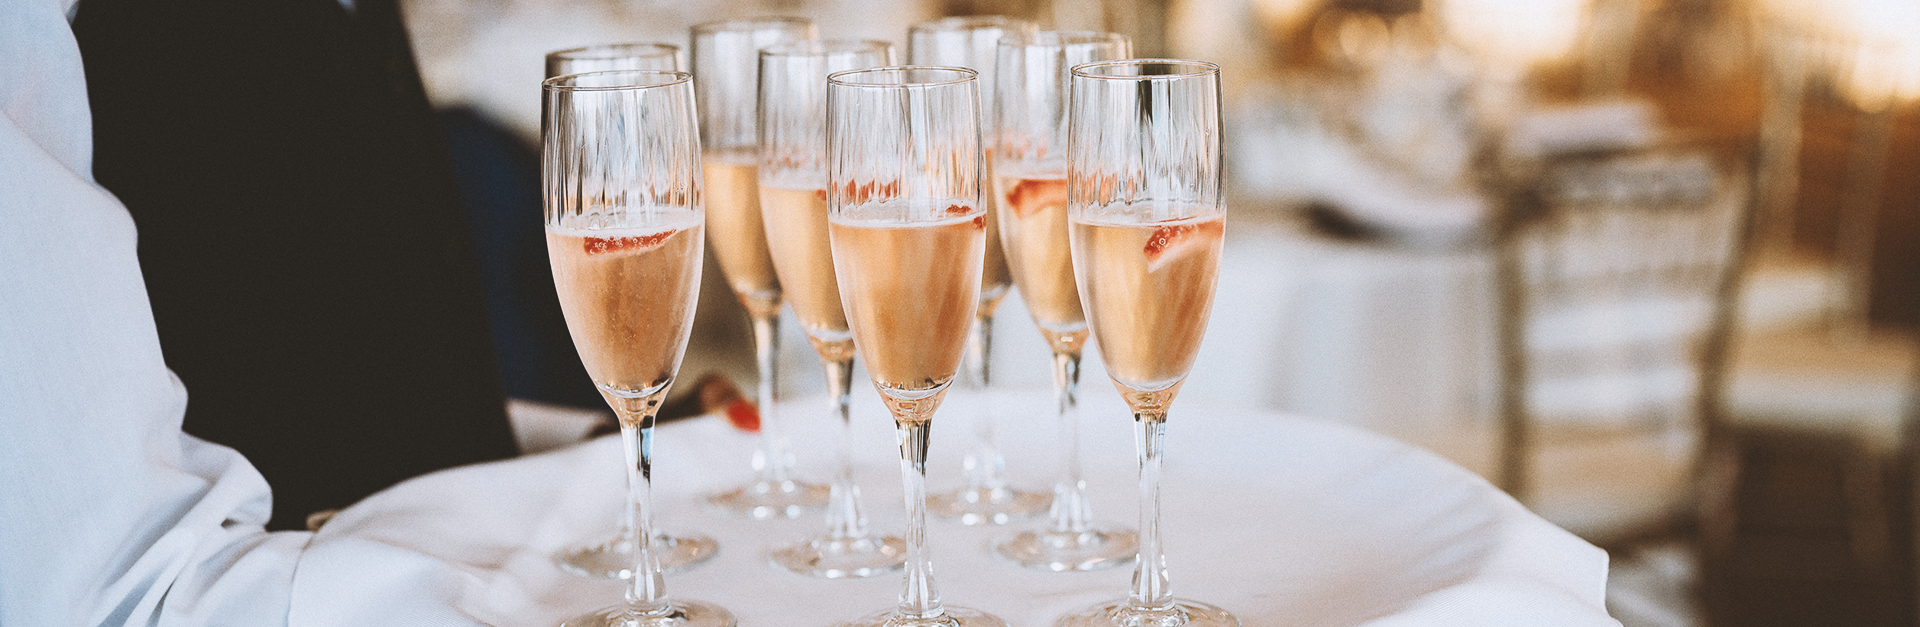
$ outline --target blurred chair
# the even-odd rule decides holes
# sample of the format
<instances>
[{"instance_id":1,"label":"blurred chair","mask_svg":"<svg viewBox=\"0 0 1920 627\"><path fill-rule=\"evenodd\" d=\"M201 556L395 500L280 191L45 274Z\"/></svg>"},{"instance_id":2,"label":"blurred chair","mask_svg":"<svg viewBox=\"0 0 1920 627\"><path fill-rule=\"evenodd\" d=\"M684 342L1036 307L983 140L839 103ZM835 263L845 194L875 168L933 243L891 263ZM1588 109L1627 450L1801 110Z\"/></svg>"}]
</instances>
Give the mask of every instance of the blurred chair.
<instances>
[{"instance_id":1,"label":"blurred chair","mask_svg":"<svg viewBox=\"0 0 1920 627\"><path fill-rule=\"evenodd\" d=\"M1501 364L1496 482L1552 521L1602 545L1682 527L1691 517L1704 452L1720 433L1718 395L1751 216L1751 159L1742 151L1682 139L1653 145L1544 156L1511 179L1496 242L1497 334Z\"/></svg>"},{"instance_id":2,"label":"blurred chair","mask_svg":"<svg viewBox=\"0 0 1920 627\"><path fill-rule=\"evenodd\" d=\"M1769 172L1763 212L1756 231L1755 282L1798 276L1811 290L1796 302L1750 307L1762 315L1746 321L1732 356L1727 412L1745 424L1844 435L1879 455L1895 449L1910 390L1916 344L1910 329L1889 328L1885 322L1913 324L1915 307L1899 276L1912 257L1897 250L1902 232L1901 215L1881 212L1882 192L1911 190L1910 176L1888 177L1899 112L1912 110L1913 85L1903 85L1900 72L1920 72L1912 49L1920 41L1888 40L1861 25L1810 24L1787 16L1769 21L1772 104L1774 159L1762 164ZM1904 149L1912 149L1913 126L1906 126Z\"/></svg>"},{"instance_id":3,"label":"blurred chair","mask_svg":"<svg viewBox=\"0 0 1920 627\"><path fill-rule=\"evenodd\" d=\"M1775 159L1763 160L1765 207L1756 231L1753 285L1799 275L1813 289L1795 303L1750 303L1729 355L1723 412L1729 434L1726 502L1701 521L1709 532L1700 557L1704 606L1715 624L1762 625L1913 625L1916 599L1912 504L1913 412L1916 343L1912 332L1880 325L1915 320L1911 291L1876 274L1911 266L1910 252L1880 249L1879 240L1901 237L1901 215L1880 212L1882 189L1898 195L1912 178L1887 177L1902 102L1881 73L1903 58L1865 24L1841 28L1791 16L1771 21L1770 115ZM1881 15L1875 20L1905 25L1896 15Z\"/></svg>"},{"instance_id":4,"label":"blurred chair","mask_svg":"<svg viewBox=\"0 0 1920 627\"><path fill-rule=\"evenodd\" d=\"M1735 0L1612 0L1593 4L1573 57L1537 68L1521 88L1530 92L1512 121L1495 121L1506 137L1489 154L1483 186L1502 206L1495 227L1496 340L1500 358L1493 479L1548 519L1603 546L1626 547L1638 539L1696 532L1701 510L1716 506L1725 466L1723 391L1759 203L1770 179L1761 167L1781 146L1764 143L1769 103L1779 99L1763 82L1771 68L1753 4ZM1527 101L1562 104L1543 109Z\"/></svg>"}]
</instances>

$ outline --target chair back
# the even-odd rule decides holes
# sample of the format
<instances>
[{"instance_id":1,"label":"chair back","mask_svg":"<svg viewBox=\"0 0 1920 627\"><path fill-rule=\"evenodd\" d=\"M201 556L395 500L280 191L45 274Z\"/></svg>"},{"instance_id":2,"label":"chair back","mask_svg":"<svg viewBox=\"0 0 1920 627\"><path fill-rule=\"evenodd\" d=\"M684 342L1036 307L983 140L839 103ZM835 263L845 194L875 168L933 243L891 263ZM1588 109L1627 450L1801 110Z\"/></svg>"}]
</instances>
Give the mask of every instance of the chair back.
<instances>
[{"instance_id":1,"label":"chair back","mask_svg":"<svg viewBox=\"0 0 1920 627\"><path fill-rule=\"evenodd\" d=\"M1639 451L1664 463L1693 467L1718 420L1718 394L1753 209L1752 160L1746 152L1724 150L1708 142L1658 141L1651 145L1547 156L1534 161L1509 189L1496 245L1497 333L1501 361L1499 462L1496 483L1525 501L1530 498L1541 448L1570 443Z\"/></svg>"}]
</instances>

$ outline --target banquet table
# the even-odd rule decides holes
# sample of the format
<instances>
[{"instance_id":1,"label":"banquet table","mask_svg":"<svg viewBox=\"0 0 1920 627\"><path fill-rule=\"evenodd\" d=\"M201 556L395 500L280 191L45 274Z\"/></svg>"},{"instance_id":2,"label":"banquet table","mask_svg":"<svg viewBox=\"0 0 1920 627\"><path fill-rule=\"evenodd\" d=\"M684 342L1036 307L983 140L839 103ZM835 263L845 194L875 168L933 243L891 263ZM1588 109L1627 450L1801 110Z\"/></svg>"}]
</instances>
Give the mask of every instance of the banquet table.
<instances>
[{"instance_id":1,"label":"banquet table","mask_svg":"<svg viewBox=\"0 0 1920 627\"><path fill-rule=\"evenodd\" d=\"M1617 625L1603 610L1606 553L1540 519L1478 477L1429 453L1350 427L1296 417L1175 405L1169 424L1163 495L1166 542L1174 593L1229 608L1248 625ZM618 437L603 437L537 455L434 473L399 484L338 513L315 536L298 575L291 625L337 622L334 598L437 597L487 625L546 625L622 599L622 583L578 578L556 568L551 554L613 533L624 490ZM717 603L733 612L743 626L823 625L893 606L902 585L897 572L865 580L820 580L780 571L763 557L768 545L824 530L822 517L753 522L704 505L699 496L745 477L752 438L712 416L664 424L654 432L656 524L669 533L698 531L722 542L717 558L667 578L669 594ZM1073 574L1025 570L990 556L987 542L1018 527L969 527L934 519L929 532L937 581L944 600L998 614L1015 627L1049 625L1055 616L1126 594L1131 567ZM1043 487L1058 463L1051 391L1028 388L969 395L957 389L935 421L930 484L936 490L956 484L962 417L987 402L1003 417L1002 441L1018 484ZM1097 519L1130 528L1137 513L1132 419L1105 381L1090 381L1083 391L1085 471ZM875 530L899 534L905 524L893 428L873 392L861 385L854 398L855 473ZM782 404L802 474L825 478L837 433L820 396ZM375 576L355 572L370 558L394 564Z\"/></svg>"}]
</instances>

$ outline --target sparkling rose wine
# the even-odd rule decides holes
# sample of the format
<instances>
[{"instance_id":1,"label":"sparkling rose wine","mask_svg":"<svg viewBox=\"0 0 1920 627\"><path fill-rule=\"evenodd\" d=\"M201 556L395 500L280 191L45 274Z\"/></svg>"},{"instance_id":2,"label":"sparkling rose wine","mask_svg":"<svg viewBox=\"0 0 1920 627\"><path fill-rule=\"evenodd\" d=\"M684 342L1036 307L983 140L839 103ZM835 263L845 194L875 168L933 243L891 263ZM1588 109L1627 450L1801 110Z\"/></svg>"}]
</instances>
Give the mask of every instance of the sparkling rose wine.
<instances>
[{"instance_id":1,"label":"sparkling rose wine","mask_svg":"<svg viewBox=\"0 0 1920 627\"><path fill-rule=\"evenodd\" d=\"M1087 326L1076 285L1069 241L1066 179L1062 173L1008 173L1004 167L996 178L996 195L1002 238L1012 276L1029 310L1048 341L1057 350L1076 347L1084 342Z\"/></svg>"},{"instance_id":2,"label":"sparkling rose wine","mask_svg":"<svg viewBox=\"0 0 1920 627\"><path fill-rule=\"evenodd\" d=\"M1206 327L1215 289L1224 230L1222 214L1214 212L1199 217L1153 222L1102 222L1098 216L1072 220L1072 257L1087 317L1109 374L1117 382L1138 392L1156 392L1176 386L1190 370Z\"/></svg>"},{"instance_id":3,"label":"sparkling rose wine","mask_svg":"<svg viewBox=\"0 0 1920 627\"><path fill-rule=\"evenodd\" d=\"M577 229L547 226L547 239L550 261L563 313L575 345L592 380L606 392L649 393L672 380L687 342L695 309L702 257L702 224L697 217L685 222L634 228Z\"/></svg>"},{"instance_id":4,"label":"sparkling rose wine","mask_svg":"<svg viewBox=\"0 0 1920 627\"><path fill-rule=\"evenodd\" d=\"M759 189L769 247L779 281L783 286L785 296L811 341L824 358L834 361L850 357L853 345L836 278L828 230L828 205L825 188L821 185L764 185Z\"/></svg>"},{"instance_id":5,"label":"sparkling rose wine","mask_svg":"<svg viewBox=\"0 0 1920 627\"><path fill-rule=\"evenodd\" d=\"M985 244L986 212L956 201L944 203L947 220L904 224L888 218L906 210L896 202L873 202L842 213L830 221L833 255L843 303L858 348L872 379L901 420L929 417L959 367L968 332L979 301L981 273Z\"/></svg>"},{"instance_id":6,"label":"sparkling rose wine","mask_svg":"<svg viewBox=\"0 0 1920 627\"><path fill-rule=\"evenodd\" d=\"M709 151L703 157L707 213L711 243L724 276L735 293L752 313L770 315L778 310L782 293L770 255L759 202L757 156L750 151Z\"/></svg>"},{"instance_id":7,"label":"sparkling rose wine","mask_svg":"<svg viewBox=\"0 0 1920 627\"><path fill-rule=\"evenodd\" d=\"M990 196L984 218L986 241L983 262L983 275L981 285L981 296L983 303L989 307L996 307L999 302L1007 293L1013 282L999 232L1000 228L994 206L996 200ZM985 150L983 156L983 174L987 176L987 180L994 180L990 169L992 150Z\"/></svg>"}]
</instances>

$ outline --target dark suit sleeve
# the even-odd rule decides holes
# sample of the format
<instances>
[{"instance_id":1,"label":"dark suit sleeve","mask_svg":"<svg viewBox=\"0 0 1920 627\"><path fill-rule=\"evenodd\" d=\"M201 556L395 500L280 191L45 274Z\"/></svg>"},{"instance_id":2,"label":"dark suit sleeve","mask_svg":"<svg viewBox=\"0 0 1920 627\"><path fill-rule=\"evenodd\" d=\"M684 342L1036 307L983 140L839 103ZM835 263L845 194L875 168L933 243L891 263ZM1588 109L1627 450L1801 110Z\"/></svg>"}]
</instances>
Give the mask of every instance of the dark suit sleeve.
<instances>
[{"instance_id":1,"label":"dark suit sleeve","mask_svg":"<svg viewBox=\"0 0 1920 627\"><path fill-rule=\"evenodd\" d=\"M274 487L273 528L296 528L310 511L343 506L406 477L445 467L514 454L482 301L470 229L460 206L449 159L418 77L394 0L359 0L351 14L335 0L84 0L73 22L83 56L94 121L96 179L125 203L139 230L139 253L167 365L184 381L189 393L185 431L242 451Z\"/></svg>"}]
</instances>

